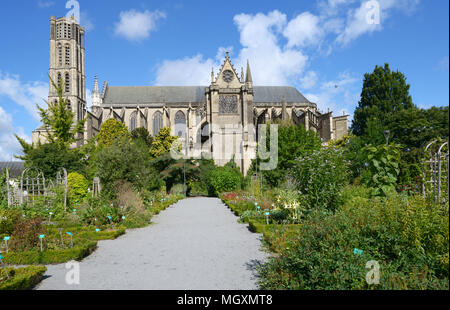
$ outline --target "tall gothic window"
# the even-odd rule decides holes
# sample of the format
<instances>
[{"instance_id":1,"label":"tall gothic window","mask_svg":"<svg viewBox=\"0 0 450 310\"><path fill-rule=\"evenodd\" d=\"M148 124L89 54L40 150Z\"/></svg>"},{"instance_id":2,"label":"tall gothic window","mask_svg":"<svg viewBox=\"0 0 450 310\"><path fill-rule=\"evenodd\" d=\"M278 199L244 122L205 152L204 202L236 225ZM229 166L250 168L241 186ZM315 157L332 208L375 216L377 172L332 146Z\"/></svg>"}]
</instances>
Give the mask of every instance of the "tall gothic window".
<instances>
[{"instance_id":1,"label":"tall gothic window","mask_svg":"<svg viewBox=\"0 0 450 310\"><path fill-rule=\"evenodd\" d=\"M59 66L62 66L63 53L62 49L62 45L60 43L58 46L58 60Z\"/></svg>"},{"instance_id":2,"label":"tall gothic window","mask_svg":"<svg viewBox=\"0 0 450 310\"><path fill-rule=\"evenodd\" d=\"M67 66L70 65L70 46L66 46L65 49L65 63Z\"/></svg>"},{"instance_id":3,"label":"tall gothic window","mask_svg":"<svg viewBox=\"0 0 450 310\"><path fill-rule=\"evenodd\" d=\"M58 89L61 85L62 81L62 77L61 73L58 73L57 78L57 83Z\"/></svg>"},{"instance_id":4,"label":"tall gothic window","mask_svg":"<svg viewBox=\"0 0 450 310\"><path fill-rule=\"evenodd\" d=\"M175 116L175 131L178 137L182 138L186 138L186 119L185 115L182 111L178 111Z\"/></svg>"},{"instance_id":5,"label":"tall gothic window","mask_svg":"<svg viewBox=\"0 0 450 310\"><path fill-rule=\"evenodd\" d=\"M132 113L130 117L130 130L132 131L136 129L137 127L137 113L136 111Z\"/></svg>"},{"instance_id":6,"label":"tall gothic window","mask_svg":"<svg viewBox=\"0 0 450 310\"><path fill-rule=\"evenodd\" d=\"M61 30L62 32L61 28L61 24L57 24L57 39L60 39L61 37Z\"/></svg>"},{"instance_id":7,"label":"tall gothic window","mask_svg":"<svg viewBox=\"0 0 450 310\"><path fill-rule=\"evenodd\" d=\"M163 122L162 113L158 111L154 113L153 120L153 135L156 136L159 132L159 131L163 126Z\"/></svg>"},{"instance_id":8,"label":"tall gothic window","mask_svg":"<svg viewBox=\"0 0 450 310\"><path fill-rule=\"evenodd\" d=\"M66 73L65 76L65 92L68 92L66 93L70 92L70 78L69 73Z\"/></svg>"},{"instance_id":9,"label":"tall gothic window","mask_svg":"<svg viewBox=\"0 0 450 310\"><path fill-rule=\"evenodd\" d=\"M77 119L79 120L83 119L83 107L81 102L78 102L78 115Z\"/></svg>"}]
</instances>

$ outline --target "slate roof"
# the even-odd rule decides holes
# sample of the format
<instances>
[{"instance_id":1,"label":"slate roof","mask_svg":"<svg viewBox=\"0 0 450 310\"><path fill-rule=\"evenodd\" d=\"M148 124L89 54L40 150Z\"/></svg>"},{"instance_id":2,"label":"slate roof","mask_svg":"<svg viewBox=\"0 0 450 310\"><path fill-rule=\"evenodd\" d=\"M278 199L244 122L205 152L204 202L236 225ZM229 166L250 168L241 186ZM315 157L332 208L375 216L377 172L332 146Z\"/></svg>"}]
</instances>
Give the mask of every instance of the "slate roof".
<instances>
[{"instance_id":1,"label":"slate roof","mask_svg":"<svg viewBox=\"0 0 450 310\"><path fill-rule=\"evenodd\" d=\"M113 87L109 86L105 94L103 104L108 105L112 105L131 104L135 105L139 104L184 103L200 103L205 102L205 90L208 86L152 86L130 87ZM287 103L310 103L296 88L288 86L254 86L254 101L256 104L261 103L281 103L284 96Z\"/></svg>"},{"instance_id":2,"label":"slate roof","mask_svg":"<svg viewBox=\"0 0 450 310\"><path fill-rule=\"evenodd\" d=\"M0 162L0 172L3 173L3 170L7 168L9 169L9 174L10 178L18 178L22 173L25 168L24 167L24 162Z\"/></svg>"},{"instance_id":3,"label":"slate roof","mask_svg":"<svg viewBox=\"0 0 450 310\"><path fill-rule=\"evenodd\" d=\"M137 87L114 87L108 86L103 103L106 104L139 104L164 103L182 103L189 102L196 103L205 102L205 90L206 86L169 86L161 87L157 86Z\"/></svg>"},{"instance_id":4,"label":"slate roof","mask_svg":"<svg viewBox=\"0 0 450 310\"><path fill-rule=\"evenodd\" d=\"M310 103L296 88L288 86L254 86L254 103L277 103L281 102L283 97L285 97L287 103Z\"/></svg>"}]
</instances>

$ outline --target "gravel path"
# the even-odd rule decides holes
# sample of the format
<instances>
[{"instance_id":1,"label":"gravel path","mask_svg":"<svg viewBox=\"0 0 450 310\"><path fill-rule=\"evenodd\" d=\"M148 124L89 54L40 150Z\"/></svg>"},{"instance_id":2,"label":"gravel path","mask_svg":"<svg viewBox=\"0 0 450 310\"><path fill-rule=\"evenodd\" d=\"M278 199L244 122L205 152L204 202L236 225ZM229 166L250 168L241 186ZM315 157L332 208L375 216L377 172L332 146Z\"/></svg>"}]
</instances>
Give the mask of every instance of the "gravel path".
<instances>
[{"instance_id":1,"label":"gravel path","mask_svg":"<svg viewBox=\"0 0 450 310\"><path fill-rule=\"evenodd\" d=\"M261 249L261 236L248 231L247 226L237 222L237 218L218 198L191 198L180 201L153 218L154 224L142 229L128 230L126 234L115 240L99 241L97 250L80 263L80 285L68 285L65 280L67 271L64 264L47 266L46 277L35 289L53 290L78 289L96 290L100 289L151 290L167 289L172 290L233 290L258 289L255 266L263 261L270 255Z\"/></svg>"}]
</instances>

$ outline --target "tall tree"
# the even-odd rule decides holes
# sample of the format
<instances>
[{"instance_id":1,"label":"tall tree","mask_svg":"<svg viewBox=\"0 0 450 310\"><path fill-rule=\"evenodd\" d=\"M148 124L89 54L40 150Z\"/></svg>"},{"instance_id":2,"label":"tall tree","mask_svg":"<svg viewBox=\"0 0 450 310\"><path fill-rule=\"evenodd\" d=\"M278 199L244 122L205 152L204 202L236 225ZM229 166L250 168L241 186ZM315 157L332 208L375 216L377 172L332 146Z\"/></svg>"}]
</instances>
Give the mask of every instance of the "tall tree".
<instances>
[{"instance_id":1,"label":"tall tree","mask_svg":"<svg viewBox=\"0 0 450 310\"><path fill-rule=\"evenodd\" d=\"M154 139L152 145L150 149L150 155L154 158L158 157L165 153L170 152L172 145L172 143L178 139L176 136L172 136L170 133L170 128L166 127L161 129Z\"/></svg>"},{"instance_id":2,"label":"tall tree","mask_svg":"<svg viewBox=\"0 0 450 310\"><path fill-rule=\"evenodd\" d=\"M355 135L360 136L367 134L370 128L387 128L392 116L398 112L406 109L410 109L414 107L409 91L410 86L406 82L406 78L403 73L398 71L394 72L390 70L389 66L387 63L382 67L376 66L372 74L366 73L364 77L363 86L360 100L358 106L355 111L352 126L352 130Z\"/></svg>"},{"instance_id":3,"label":"tall tree","mask_svg":"<svg viewBox=\"0 0 450 310\"><path fill-rule=\"evenodd\" d=\"M131 138L130 134L126 126L122 123L112 118L102 124L100 131L97 137L98 144L101 146L110 146L117 138L122 137L126 137Z\"/></svg>"},{"instance_id":4,"label":"tall tree","mask_svg":"<svg viewBox=\"0 0 450 310\"><path fill-rule=\"evenodd\" d=\"M64 84L56 85L49 75L49 78L58 95L58 100L55 102L47 102L48 109L44 109L37 105L46 134L47 143L43 144L39 141L37 145L30 144L16 135L17 138L22 147L24 155L15 157L25 161L25 167L39 167L44 173L45 177L55 177L57 170L62 167L66 168L68 172L76 171L84 173L84 163L81 155L77 149L70 149L70 145L76 141L76 134L83 131L84 124L85 120L79 120L74 125L74 114L68 107L68 100L63 97Z\"/></svg>"},{"instance_id":5,"label":"tall tree","mask_svg":"<svg viewBox=\"0 0 450 310\"><path fill-rule=\"evenodd\" d=\"M320 149L321 145L321 139L315 132L308 130L307 131L303 125L298 126L291 121L279 121L275 123L278 124L278 160L276 168L273 170L263 171L264 180L274 187L281 185L285 180L288 171L295 163L297 158L313 151ZM266 143L267 150L270 148L270 126L267 126ZM254 161L253 161L248 174L251 174L255 172L258 164Z\"/></svg>"},{"instance_id":6,"label":"tall tree","mask_svg":"<svg viewBox=\"0 0 450 310\"><path fill-rule=\"evenodd\" d=\"M137 128L131 132L131 136L133 140L139 140L139 139L145 142L148 147L152 147L151 146L153 142L153 138L150 134L147 129L143 127L138 127L140 128Z\"/></svg>"},{"instance_id":7,"label":"tall tree","mask_svg":"<svg viewBox=\"0 0 450 310\"><path fill-rule=\"evenodd\" d=\"M76 142L76 135L81 132L83 132L85 119L78 120L74 123L75 114L68 107L69 103L68 99L63 97L63 92L64 86L61 80L58 86L49 75L50 82L56 90L58 98L57 102L45 101L49 107L46 110L38 105L37 106L41 120L46 131L46 138L48 143L56 143L59 145L70 145L71 143ZM25 151L30 149L30 146L22 139L16 135L17 138Z\"/></svg>"}]
</instances>

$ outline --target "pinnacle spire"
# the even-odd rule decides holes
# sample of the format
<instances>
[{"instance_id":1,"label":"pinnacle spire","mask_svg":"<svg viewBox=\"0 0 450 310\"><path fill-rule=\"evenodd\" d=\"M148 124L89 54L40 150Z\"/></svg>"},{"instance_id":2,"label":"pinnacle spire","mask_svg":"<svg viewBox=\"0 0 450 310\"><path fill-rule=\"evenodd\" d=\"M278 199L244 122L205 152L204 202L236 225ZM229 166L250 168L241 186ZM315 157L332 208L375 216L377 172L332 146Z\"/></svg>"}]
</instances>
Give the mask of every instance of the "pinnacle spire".
<instances>
[{"instance_id":1,"label":"pinnacle spire","mask_svg":"<svg viewBox=\"0 0 450 310\"><path fill-rule=\"evenodd\" d=\"M247 59L247 67L246 78L245 82L248 83L252 83L252 78L249 62Z\"/></svg>"},{"instance_id":2,"label":"pinnacle spire","mask_svg":"<svg viewBox=\"0 0 450 310\"><path fill-rule=\"evenodd\" d=\"M100 93L99 90L98 80L98 76L96 75L95 74L94 80L94 84L93 93Z\"/></svg>"},{"instance_id":3,"label":"pinnacle spire","mask_svg":"<svg viewBox=\"0 0 450 310\"><path fill-rule=\"evenodd\" d=\"M282 120L286 120L288 117L287 113L286 98L284 95L282 98Z\"/></svg>"}]
</instances>

